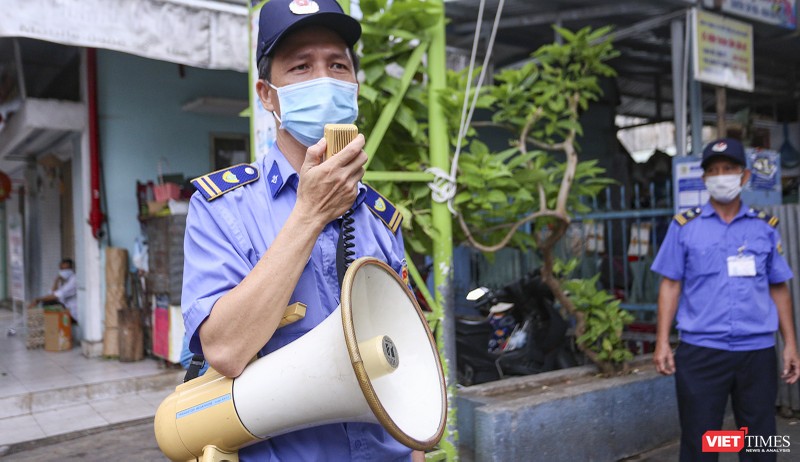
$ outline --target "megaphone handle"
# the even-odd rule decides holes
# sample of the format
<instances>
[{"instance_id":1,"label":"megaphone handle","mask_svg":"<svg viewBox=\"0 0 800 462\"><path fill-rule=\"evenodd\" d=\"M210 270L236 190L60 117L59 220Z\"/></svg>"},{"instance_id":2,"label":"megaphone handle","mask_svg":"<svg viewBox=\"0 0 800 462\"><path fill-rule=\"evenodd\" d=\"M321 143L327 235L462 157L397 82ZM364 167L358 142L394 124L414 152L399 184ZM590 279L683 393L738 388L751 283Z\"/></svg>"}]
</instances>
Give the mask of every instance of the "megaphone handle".
<instances>
[{"instance_id":1,"label":"megaphone handle","mask_svg":"<svg viewBox=\"0 0 800 462\"><path fill-rule=\"evenodd\" d=\"M238 451L230 452L224 451L213 445L208 445L203 448L202 458L201 456L200 462L239 462Z\"/></svg>"},{"instance_id":2,"label":"megaphone handle","mask_svg":"<svg viewBox=\"0 0 800 462\"><path fill-rule=\"evenodd\" d=\"M295 302L287 307L279 324L278 328L280 328L300 320L305 317L307 305L300 302Z\"/></svg>"}]
</instances>

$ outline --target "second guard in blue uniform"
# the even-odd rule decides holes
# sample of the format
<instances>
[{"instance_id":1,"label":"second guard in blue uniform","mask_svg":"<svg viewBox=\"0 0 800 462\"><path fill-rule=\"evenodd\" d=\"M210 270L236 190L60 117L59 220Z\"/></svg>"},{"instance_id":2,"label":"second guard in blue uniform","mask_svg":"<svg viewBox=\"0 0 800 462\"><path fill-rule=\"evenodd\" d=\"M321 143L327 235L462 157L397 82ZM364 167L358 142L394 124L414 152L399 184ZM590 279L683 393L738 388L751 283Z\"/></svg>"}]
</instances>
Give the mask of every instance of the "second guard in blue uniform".
<instances>
[{"instance_id":1,"label":"second guard in blue uniform","mask_svg":"<svg viewBox=\"0 0 800 462\"><path fill-rule=\"evenodd\" d=\"M719 453L702 451L702 435L708 430L721 430L725 408L730 396L737 427L748 427L748 435L768 437L775 435L775 406L777 387L775 332L780 330L785 342L782 377L789 383L795 383L800 376L800 361L798 357L790 296L786 282L794 275L783 258L777 218L745 205L740 198L741 188L749 178L744 150L738 140L722 139L709 144L703 154L704 180L711 197L707 204L675 215L651 269L663 276L659 291L657 339L654 361L659 372L668 375L675 374L681 432L681 461L716 460ZM775 453L744 452L740 453L743 460L775 460ZM673 320L677 320L680 342L674 354L668 341Z\"/></svg>"}]
</instances>

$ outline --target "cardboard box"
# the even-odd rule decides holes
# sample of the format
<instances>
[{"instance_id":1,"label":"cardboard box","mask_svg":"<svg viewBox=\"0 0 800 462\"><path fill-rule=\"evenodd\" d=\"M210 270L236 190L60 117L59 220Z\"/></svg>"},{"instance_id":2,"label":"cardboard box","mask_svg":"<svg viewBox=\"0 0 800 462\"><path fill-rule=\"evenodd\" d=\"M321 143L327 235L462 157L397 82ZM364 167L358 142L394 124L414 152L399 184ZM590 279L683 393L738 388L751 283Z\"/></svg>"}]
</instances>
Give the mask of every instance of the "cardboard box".
<instances>
[{"instance_id":1,"label":"cardboard box","mask_svg":"<svg viewBox=\"0 0 800 462\"><path fill-rule=\"evenodd\" d=\"M68 311L64 309L46 309L44 312L44 325L45 343L44 347L46 351L63 351L72 349L71 319Z\"/></svg>"}]
</instances>

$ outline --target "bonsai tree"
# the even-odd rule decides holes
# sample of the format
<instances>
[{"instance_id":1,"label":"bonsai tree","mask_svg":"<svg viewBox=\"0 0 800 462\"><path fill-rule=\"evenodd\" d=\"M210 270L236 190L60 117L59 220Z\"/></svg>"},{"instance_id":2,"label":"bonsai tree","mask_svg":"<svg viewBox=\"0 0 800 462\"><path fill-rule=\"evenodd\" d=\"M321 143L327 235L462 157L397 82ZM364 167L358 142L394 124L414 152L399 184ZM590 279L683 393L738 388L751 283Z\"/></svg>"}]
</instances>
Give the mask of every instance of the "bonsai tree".
<instances>
[{"instance_id":1,"label":"bonsai tree","mask_svg":"<svg viewBox=\"0 0 800 462\"><path fill-rule=\"evenodd\" d=\"M624 368L631 356L621 340L621 330L632 318L610 295L596 289L597 277L587 281L567 279L575 265L558 264L554 250L567 231L571 214L590 211L579 198L595 195L610 183L595 160L580 161L578 138L582 133L579 115L602 95L599 78L613 76L616 72L606 63L617 55L609 39L609 27L593 30L588 27L576 32L556 27L556 31L564 38L563 43L546 45L534 52L529 62L517 69L504 69L494 76L495 84L481 88L477 105L492 114L490 121L482 124L500 127L513 135L506 150L492 153L477 137L474 129L467 133L466 150L459 159L458 192L454 199L458 223L465 239L472 246L484 252L493 252L510 245L523 248L534 246L542 257L541 276L562 307L574 317L576 342L580 350L607 375ZM462 97L455 91L448 95L450 107L460 105ZM531 232L519 232L520 226L530 222ZM457 76L461 88L468 76L463 73Z\"/></svg>"},{"instance_id":2,"label":"bonsai tree","mask_svg":"<svg viewBox=\"0 0 800 462\"><path fill-rule=\"evenodd\" d=\"M629 357L618 335L630 316L594 287L596 280L579 282L568 280L567 265L557 266L554 250L570 222L570 214L589 211L578 198L596 194L610 183L594 160L580 161L577 138L583 133L578 116L602 95L598 79L615 75L607 62L617 55L609 40L609 28L585 29L576 32L555 28L564 39L562 44L545 45L531 55L531 61L518 69L505 69L494 75L494 82L465 97L477 97L477 107L492 114L490 121L468 126L464 139L458 142L459 122L467 80L476 78L465 71L448 74L448 89L440 95L450 124L449 133L453 146L464 146L458 159L457 194L449 200L460 230L456 238L488 254L508 246L538 249L543 259L542 277L564 309L576 318L575 336L579 348L607 374L622 368ZM440 14L441 4L420 0L389 2L385 0L363 0L360 5L363 13L362 68L359 127L368 134L378 125L381 112L403 88L403 72L415 58L416 50ZM424 68L415 73L378 148L372 152L370 171L422 171L429 165L427 139L427 94ZM422 182L388 182L375 184L396 206L403 215L404 239L413 254L429 254L436 231L432 225L430 206L431 190ZM476 126L497 126L512 134L507 149L494 153L479 137ZM530 222L531 232L520 232L521 226ZM609 329L598 327L599 320L609 325Z\"/></svg>"}]
</instances>

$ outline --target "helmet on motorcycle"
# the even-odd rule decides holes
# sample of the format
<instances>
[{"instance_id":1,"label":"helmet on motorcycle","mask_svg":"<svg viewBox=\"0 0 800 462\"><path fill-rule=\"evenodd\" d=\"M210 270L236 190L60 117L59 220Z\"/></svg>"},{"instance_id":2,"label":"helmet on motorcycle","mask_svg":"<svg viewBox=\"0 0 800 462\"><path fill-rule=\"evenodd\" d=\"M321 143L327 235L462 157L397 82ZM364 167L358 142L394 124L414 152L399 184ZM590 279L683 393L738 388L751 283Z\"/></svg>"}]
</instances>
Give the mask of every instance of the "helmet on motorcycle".
<instances>
[{"instance_id":1,"label":"helmet on motorcycle","mask_svg":"<svg viewBox=\"0 0 800 462\"><path fill-rule=\"evenodd\" d=\"M493 314L502 313L511 309L514 305L513 303L501 302L499 302L491 307L489 311L490 314Z\"/></svg>"}]
</instances>

